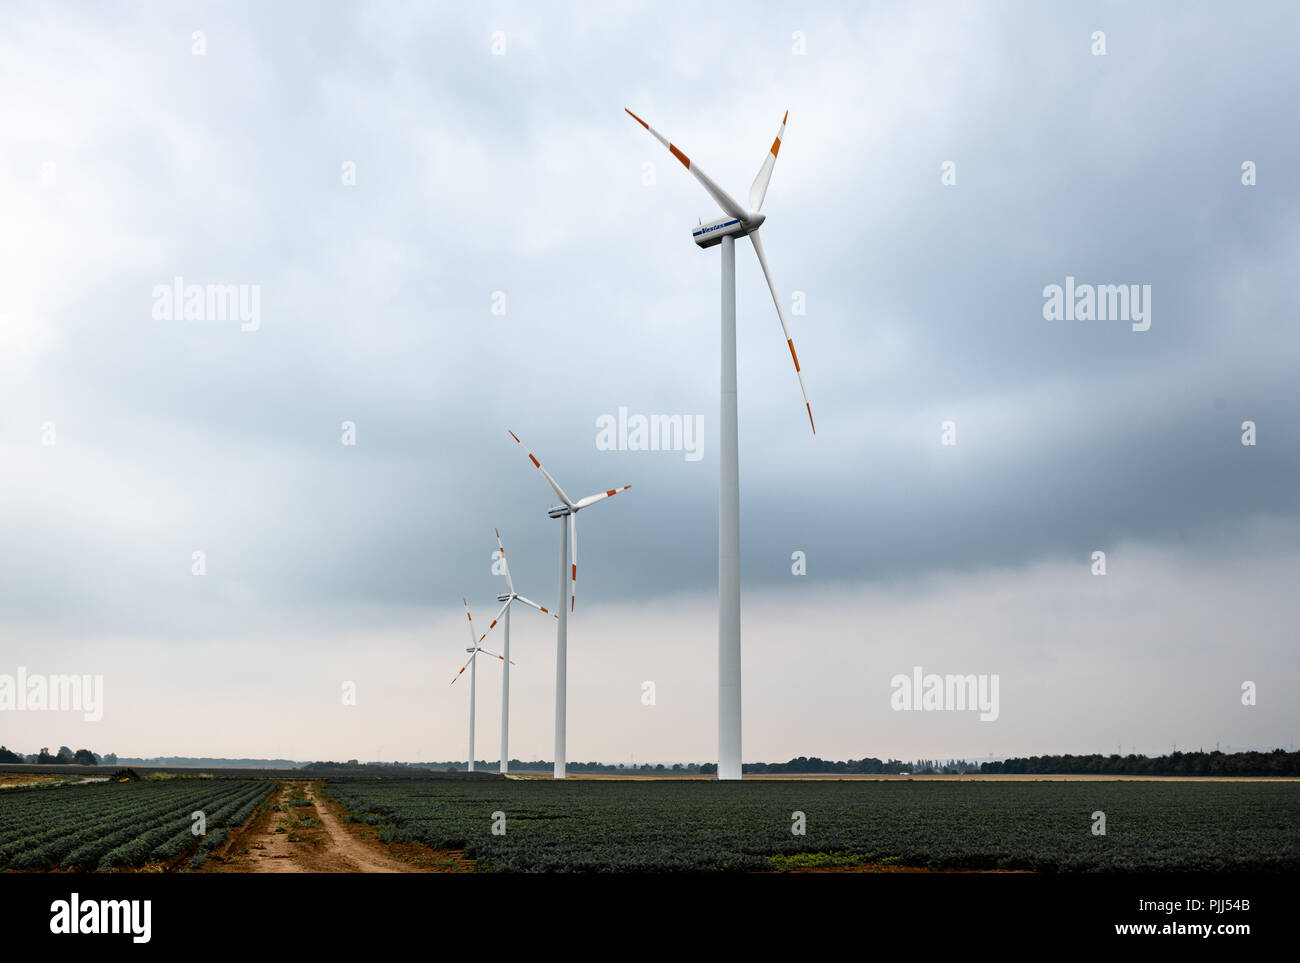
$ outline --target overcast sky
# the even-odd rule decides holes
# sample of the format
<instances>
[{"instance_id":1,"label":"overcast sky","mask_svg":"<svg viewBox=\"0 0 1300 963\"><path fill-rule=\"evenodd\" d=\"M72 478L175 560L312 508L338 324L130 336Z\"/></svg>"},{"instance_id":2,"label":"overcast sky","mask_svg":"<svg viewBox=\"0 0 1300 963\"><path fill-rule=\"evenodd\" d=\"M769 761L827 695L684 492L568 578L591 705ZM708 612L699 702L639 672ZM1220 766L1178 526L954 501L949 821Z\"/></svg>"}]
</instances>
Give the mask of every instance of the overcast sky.
<instances>
[{"instance_id":1,"label":"overcast sky","mask_svg":"<svg viewBox=\"0 0 1300 963\"><path fill-rule=\"evenodd\" d=\"M516 431L573 497L629 483L633 489L582 514L580 598L570 628L569 759L714 760L716 749L716 552L719 250L697 250L690 229L721 214L706 193L623 109L631 107L742 200L786 110L790 116L765 206L764 247L790 320L819 432L812 436L775 312L748 240L737 243L746 759L940 756L1291 745L1299 734L1296 573L1300 568L1296 267L1300 252L1300 133L1293 122L1300 14L1292 5L966 4L658 4L609 5L18 4L5 9L0 54L0 673L103 673L104 720L68 713L0 712L0 742L28 751L63 743L119 753L319 758L465 758L468 687L448 684L465 656L464 596L485 629L503 585L490 560L499 526L519 591L553 608L558 594L554 496L506 432ZM554 623L523 609L514 617L511 755L551 758ZM1000 716L890 710L891 677L923 669L1000 676ZM1044 287L1077 283L1150 285L1150 323L1044 320ZM596 420L619 412L703 417L702 453L599 450ZM183 283L257 286L258 321L158 319L155 288ZM478 757L497 758L500 667L480 664ZM1240 704L1244 681L1258 683L1258 705Z\"/></svg>"}]
</instances>

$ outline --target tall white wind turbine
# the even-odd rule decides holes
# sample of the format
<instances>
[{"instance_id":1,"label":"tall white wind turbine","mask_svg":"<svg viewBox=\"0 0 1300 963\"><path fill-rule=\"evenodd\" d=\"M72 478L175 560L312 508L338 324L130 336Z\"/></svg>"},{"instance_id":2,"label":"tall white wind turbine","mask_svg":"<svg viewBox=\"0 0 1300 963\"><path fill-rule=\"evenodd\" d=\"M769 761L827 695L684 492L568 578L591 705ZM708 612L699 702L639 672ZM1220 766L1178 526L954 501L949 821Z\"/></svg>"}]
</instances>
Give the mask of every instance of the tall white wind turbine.
<instances>
[{"instance_id":1,"label":"tall white wind turbine","mask_svg":"<svg viewBox=\"0 0 1300 963\"><path fill-rule=\"evenodd\" d=\"M507 592L498 595L497 601L505 603L479 641L481 643L498 623L502 623L504 636L503 647L502 707L500 772L508 773L509 678L510 656L510 606L516 600L558 619L559 615L517 593L514 588L499 531L494 529L498 542L500 558L507 585Z\"/></svg>"},{"instance_id":2,"label":"tall white wind turbine","mask_svg":"<svg viewBox=\"0 0 1300 963\"><path fill-rule=\"evenodd\" d=\"M691 235L700 248L722 245L721 322L721 366L718 573L719 601L719 699L718 779L735 781L742 777L741 718L740 566L735 291L735 239L746 236L750 238L772 296L797 375L814 435L815 425L787 320L770 272L758 231L766 217L760 211L782 141L788 110L751 187L747 207L743 207L679 149L630 110L625 111L659 141L696 178L726 215L696 228Z\"/></svg>"},{"instance_id":3,"label":"tall white wind turbine","mask_svg":"<svg viewBox=\"0 0 1300 963\"><path fill-rule=\"evenodd\" d=\"M563 504L548 509L548 517L561 519L561 543L559 581L559 603L557 630L555 754L554 778L563 779L566 775L566 710L567 688L567 613L573 610L576 602L577 552L576 516L580 510L630 488L628 485L587 496L575 502L568 497L531 451L527 451L529 459L544 477ZM568 557L570 537L573 544L573 559L570 573ZM523 448L522 441L511 431L507 432ZM562 520L567 516L567 526ZM570 604L565 606L566 597Z\"/></svg>"},{"instance_id":4,"label":"tall white wind turbine","mask_svg":"<svg viewBox=\"0 0 1300 963\"><path fill-rule=\"evenodd\" d=\"M471 675L470 691L469 742L468 771L475 771L475 710L476 688L476 659L479 652L506 661L506 657L490 652L480 646L481 638L476 635L467 601L463 599L465 606L473 645L465 650L470 654L468 661L461 668L451 682L452 686L469 667Z\"/></svg>"}]
</instances>

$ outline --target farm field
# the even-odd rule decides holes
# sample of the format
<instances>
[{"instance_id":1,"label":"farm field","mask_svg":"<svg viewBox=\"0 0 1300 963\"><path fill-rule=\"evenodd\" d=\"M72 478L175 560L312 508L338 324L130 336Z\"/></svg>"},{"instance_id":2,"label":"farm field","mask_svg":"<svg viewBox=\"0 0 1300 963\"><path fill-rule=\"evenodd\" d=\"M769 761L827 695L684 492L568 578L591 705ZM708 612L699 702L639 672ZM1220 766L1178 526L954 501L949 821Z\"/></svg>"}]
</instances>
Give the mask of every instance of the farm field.
<instances>
[{"instance_id":1,"label":"farm field","mask_svg":"<svg viewBox=\"0 0 1300 963\"><path fill-rule=\"evenodd\" d=\"M921 774L792 773L745 773L744 781L817 781L952 782L956 781L1007 782L1079 781L1086 782L1138 781L1177 782L1300 782L1300 777L1284 776L1165 776L1118 774L1005 774L1001 773ZM715 776L698 774L600 773L570 773L566 779L573 781L716 781ZM521 772L509 774L506 778L551 781L551 773Z\"/></svg>"},{"instance_id":2,"label":"farm field","mask_svg":"<svg viewBox=\"0 0 1300 963\"><path fill-rule=\"evenodd\" d=\"M631 872L1013 870L1048 872L1293 872L1300 868L1300 783L1293 781L985 781L937 778L910 780L763 779L740 784L701 780L598 779L569 781L487 779L251 780L182 778L13 788L0 792L0 872L82 871L327 872ZM191 833L191 812L205 812L208 833L200 839ZM1093 812L1106 813L1106 835L1092 835ZM804 813L806 834L791 834L795 812ZM505 834L492 833L495 813L503 813Z\"/></svg>"},{"instance_id":3,"label":"farm field","mask_svg":"<svg viewBox=\"0 0 1300 963\"><path fill-rule=\"evenodd\" d=\"M763 871L776 869L909 866L936 869L1016 869L1045 872L1275 872L1300 870L1300 784L1293 782L1038 781L765 781L740 784L681 780L504 781L465 783L378 779L372 782L326 782L323 790L363 822L381 827L383 839L463 852L479 871L515 872L546 871ZM792 835L792 813L805 814L806 835ZM1093 812L1105 812L1106 835L1093 835ZM505 815L505 834L491 832L497 811Z\"/></svg>"},{"instance_id":4,"label":"farm field","mask_svg":"<svg viewBox=\"0 0 1300 963\"><path fill-rule=\"evenodd\" d=\"M242 825L276 785L265 781L204 779L174 779L118 783L102 782L60 786L10 789L0 793L0 871L64 869L107 871L156 864L174 867L183 861L196 868L214 848L224 842L231 827ZM192 833L192 812L204 812L207 833L200 839Z\"/></svg>"}]
</instances>

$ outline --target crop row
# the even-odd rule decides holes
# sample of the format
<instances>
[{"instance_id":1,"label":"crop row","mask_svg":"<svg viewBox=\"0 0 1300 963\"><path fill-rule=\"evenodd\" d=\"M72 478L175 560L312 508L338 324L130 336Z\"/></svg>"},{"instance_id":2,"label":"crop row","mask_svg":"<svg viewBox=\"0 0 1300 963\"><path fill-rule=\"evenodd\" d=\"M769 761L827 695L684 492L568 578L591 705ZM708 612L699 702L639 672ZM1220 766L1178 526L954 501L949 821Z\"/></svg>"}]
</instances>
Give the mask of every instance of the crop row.
<instances>
[{"instance_id":1,"label":"crop row","mask_svg":"<svg viewBox=\"0 0 1300 963\"><path fill-rule=\"evenodd\" d=\"M483 871L737 871L825 864L832 854L860 854L860 861L936 868L1023 869L1050 872L1139 871L1296 871L1300 865L1300 783L1112 782L988 782L756 781L737 784L700 781L511 781L490 784L403 781L328 783L325 790L362 821L388 824L384 837L444 849L462 849ZM1105 834L1098 833L1097 812L1105 813Z\"/></svg>"},{"instance_id":2,"label":"crop row","mask_svg":"<svg viewBox=\"0 0 1300 963\"><path fill-rule=\"evenodd\" d=\"M149 862L175 860L198 842L201 855L224 839L224 827L241 825L274 787L274 783L257 781L179 780L172 782L81 785L0 795L0 869L14 870L53 867L107 870L123 866L137 866ZM193 833L195 812L203 812L207 835L201 842Z\"/></svg>"}]
</instances>

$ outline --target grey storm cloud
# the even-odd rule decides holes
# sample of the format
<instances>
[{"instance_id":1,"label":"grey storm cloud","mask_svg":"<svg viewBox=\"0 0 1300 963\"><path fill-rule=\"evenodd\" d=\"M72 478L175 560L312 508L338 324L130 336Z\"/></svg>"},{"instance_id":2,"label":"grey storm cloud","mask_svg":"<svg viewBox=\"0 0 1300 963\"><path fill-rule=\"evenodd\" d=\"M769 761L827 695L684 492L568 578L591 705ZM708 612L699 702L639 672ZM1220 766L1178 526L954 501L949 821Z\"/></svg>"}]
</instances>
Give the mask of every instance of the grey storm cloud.
<instances>
[{"instance_id":1,"label":"grey storm cloud","mask_svg":"<svg viewBox=\"0 0 1300 963\"><path fill-rule=\"evenodd\" d=\"M583 598L614 602L711 587L715 568L718 253L695 250L687 230L716 213L700 188L622 110L631 105L736 193L745 191L784 109L791 118L767 202L766 248L780 289L805 294L808 313L791 318L820 432L811 437L772 305L747 244L738 253L743 550L747 589L788 583L791 551L807 552L810 574L863 580L1088 555L1122 539L1207 542L1254 519L1296 517L1294 260L1300 251L1292 74L1299 13L1280 4L1237 13L1212 6L1051 10L1032 6L713 8L685 34L653 6L625 6L617 17L566 8L408 10L223 4L107 11L72 5L70 30L33 7L16 11L4 41L4 190L12 205L3 411L5 551L0 556L0 602L13 624L202 638L310 624L364 624L494 591L492 527L500 527L531 593L550 599L557 577L550 491L505 432L515 429L572 494L632 483L633 490L582 517ZM262 327L152 319L151 290L174 279L261 286ZM1043 287L1065 280L1152 285L1151 330L1116 322L1043 320ZM596 418L619 410L704 416L704 456L596 450ZM193 550L207 551L210 574L199 588L188 571ZM1258 423L1259 445L1239 445L1241 421ZM1107 56L1088 53L1092 30L1107 31ZM1243 161L1258 163L1258 186L1240 184ZM939 446L942 422L956 423L958 445ZM58 445L38 445L44 422L57 424ZM340 445L342 422L357 424L357 446ZM340 184L342 162L356 162L357 186ZM794 30L808 35L807 56L791 55ZM205 31L207 54L190 53L192 30ZM492 30L505 33L506 56L490 53ZM941 163L952 160L958 183L940 184Z\"/></svg>"}]
</instances>

